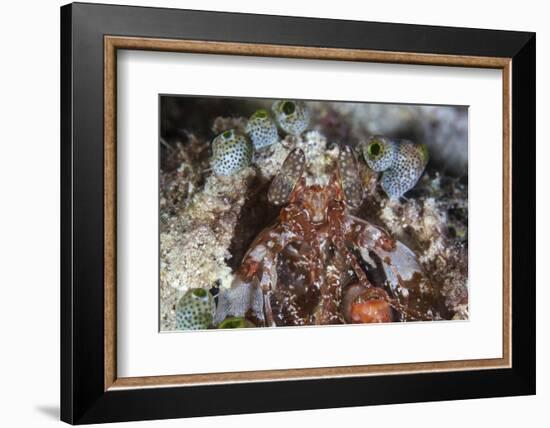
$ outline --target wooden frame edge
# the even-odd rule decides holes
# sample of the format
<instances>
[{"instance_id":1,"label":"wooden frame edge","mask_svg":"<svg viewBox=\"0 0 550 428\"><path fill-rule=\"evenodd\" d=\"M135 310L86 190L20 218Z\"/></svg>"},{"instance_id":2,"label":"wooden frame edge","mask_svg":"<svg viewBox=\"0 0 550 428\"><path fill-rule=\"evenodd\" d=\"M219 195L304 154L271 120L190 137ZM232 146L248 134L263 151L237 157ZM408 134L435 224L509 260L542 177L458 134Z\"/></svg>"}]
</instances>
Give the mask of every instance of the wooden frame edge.
<instances>
[{"instance_id":1,"label":"wooden frame edge","mask_svg":"<svg viewBox=\"0 0 550 428\"><path fill-rule=\"evenodd\" d=\"M311 47L303 46L264 44L229 42L207 41L134 37L111 36L107 35L104 39L105 43L115 49L146 50L206 54L245 55L267 57L278 57L302 59L315 59L349 61L362 61L388 63L428 65L437 65L488 68L504 68L510 60L509 58L434 54L338 48Z\"/></svg>"},{"instance_id":2,"label":"wooden frame edge","mask_svg":"<svg viewBox=\"0 0 550 428\"><path fill-rule=\"evenodd\" d=\"M104 41L104 241L104 390L203 385L271 381L286 381L317 378L335 378L451 371L510 368L512 360L511 309L511 196L512 182L511 159L511 100L512 62L511 58L429 54L279 45L131 37L111 36L106 35ZM503 75L503 353L502 358L416 363L275 370L120 378L116 377L116 55L117 49L146 50L209 54L239 55L369 62L466 67L502 69Z\"/></svg>"},{"instance_id":3,"label":"wooden frame edge","mask_svg":"<svg viewBox=\"0 0 550 428\"><path fill-rule=\"evenodd\" d=\"M503 124L503 209L503 297L503 358L506 363L507 369L512 367L512 254L512 177L513 173L512 168L512 61L510 58L504 66L502 71L503 89Z\"/></svg>"},{"instance_id":4,"label":"wooden frame edge","mask_svg":"<svg viewBox=\"0 0 550 428\"><path fill-rule=\"evenodd\" d=\"M116 380L117 367L116 360L116 228L116 167L116 47L105 39L104 48L104 188L104 331L104 389L107 390Z\"/></svg>"},{"instance_id":5,"label":"wooden frame edge","mask_svg":"<svg viewBox=\"0 0 550 428\"><path fill-rule=\"evenodd\" d=\"M469 360L433 362L373 365L311 368L305 369L289 369L254 371L214 373L183 375L135 377L119 378L110 386L109 390L179 386L194 386L203 385L273 381L289 381L311 379L362 377L380 375L396 375L431 372L464 371L474 369L496 369L507 367L502 359Z\"/></svg>"}]
</instances>

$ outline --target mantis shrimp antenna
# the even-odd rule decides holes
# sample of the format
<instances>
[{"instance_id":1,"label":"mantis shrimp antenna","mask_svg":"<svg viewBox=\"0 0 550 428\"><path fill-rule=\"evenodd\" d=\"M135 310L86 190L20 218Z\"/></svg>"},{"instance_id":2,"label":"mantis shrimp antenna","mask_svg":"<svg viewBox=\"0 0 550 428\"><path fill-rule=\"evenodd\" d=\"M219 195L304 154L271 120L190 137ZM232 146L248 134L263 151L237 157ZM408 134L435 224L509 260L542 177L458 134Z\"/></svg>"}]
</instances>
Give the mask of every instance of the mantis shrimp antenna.
<instances>
[{"instance_id":1,"label":"mantis shrimp antenna","mask_svg":"<svg viewBox=\"0 0 550 428\"><path fill-rule=\"evenodd\" d=\"M363 198L363 190L361 184L361 180L355 156L352 149L348 146L345 146L341 148L338 158L338 168L341 187L344 193L345 201L348 206L354 208L358 207L361 203Z\"/></svg>"},{"instance_id":2,"label":"mantis shrimp antenna","mask_svg":"<svg viewBox=\"0 0 550 428\"><path fill-rule=\"evenodd\" d=\"M286 158L279 172L274 178L268 190L268 200L274 205L279 206L288 203L292 192L298 181L301 177L305 167L305 154L300 148L295 148Z\"/></svg>"}]
</instances>

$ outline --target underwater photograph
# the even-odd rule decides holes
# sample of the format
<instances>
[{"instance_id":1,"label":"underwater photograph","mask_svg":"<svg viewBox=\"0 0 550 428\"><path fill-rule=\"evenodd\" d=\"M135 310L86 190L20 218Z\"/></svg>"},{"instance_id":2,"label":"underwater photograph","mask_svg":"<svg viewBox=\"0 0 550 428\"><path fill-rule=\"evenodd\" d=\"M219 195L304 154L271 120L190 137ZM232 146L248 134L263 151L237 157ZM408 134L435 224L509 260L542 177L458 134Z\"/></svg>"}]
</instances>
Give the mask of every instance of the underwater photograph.
<instances>
[{"instance_id":1,"label":"underwater photograph","mask_svg":"<svg viewBox=\"0 0 550 428\"><path fill-rule=\"evenodd\" d=\"M469 319L468 276L468 107L312 100L215 97L159 94L159 255L159 331L170 331L458 320Z\"/></svg>"}]
</instances>

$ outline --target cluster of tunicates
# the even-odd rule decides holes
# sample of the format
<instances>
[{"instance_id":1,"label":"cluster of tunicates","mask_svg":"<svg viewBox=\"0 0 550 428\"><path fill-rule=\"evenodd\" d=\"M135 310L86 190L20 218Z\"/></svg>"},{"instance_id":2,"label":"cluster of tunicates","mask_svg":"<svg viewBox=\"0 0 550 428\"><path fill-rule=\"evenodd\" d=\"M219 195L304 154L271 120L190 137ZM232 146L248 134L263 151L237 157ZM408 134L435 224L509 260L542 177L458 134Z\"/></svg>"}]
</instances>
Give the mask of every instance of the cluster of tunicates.
<instances>
[{"instance_id":1,"label":"cluster of tunicates","mask_svg":"<svg viewBox=\"0 0 550 428\"><path fill-rule=\"evenodd\" d=\"M429 158L426 145L422 144L415 144L407 140L390 139L385 137L375 136L370 138L368 142L362 146L362 150L363 156L368 166L373 170L377 172L382 172L382 177L380 183L382 188L389 198L396 199L402 196L415 186L425 169Z\"/></svg>"},{"instance_id":2,"label":"cluster of tunicates","mask_svg":"<svg viewBox=\"0 0 550 428\"><path fill-rule=\"evenodd\" d=\"M254 150L260 150L279 141L278 127L286 134L297 136L306 130L309 124L310 114L304 103L300 101L280 100L273 103L272 113L262 109L257 111L248 119L244 133L236 129L225 130L213 139L212 144L213 156L211 161L212 169L216 175L227 176L234 174L246 167L252 162Z\"/></svg>"}]
</instances>

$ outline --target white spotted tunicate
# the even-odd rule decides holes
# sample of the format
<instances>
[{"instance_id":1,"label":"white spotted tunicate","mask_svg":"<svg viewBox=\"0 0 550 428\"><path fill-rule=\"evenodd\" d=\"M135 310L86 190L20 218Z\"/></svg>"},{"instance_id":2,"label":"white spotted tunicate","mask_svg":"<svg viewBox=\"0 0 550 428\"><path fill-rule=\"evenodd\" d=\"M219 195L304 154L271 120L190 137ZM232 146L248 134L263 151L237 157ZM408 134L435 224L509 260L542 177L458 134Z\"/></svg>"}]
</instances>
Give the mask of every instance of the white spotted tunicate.
<instances>
[{"instance_id":1,"label":"white spotted tunicate","mask_svg":"<svg viewBox=\"0 0 550 428\"><path fill-rule=\"evenodd\" d=\"M401 197L408 191L414 187L420 178L427 164L429 156L426 145L422 144L415 144L406 140L399 141L380 136L370 137L368 142L362 146L363 156L368 166L373 170L377 172L382 172L381 186L385 193L391 198L395 199Z\"/></svg>"},{"instance_id":2,"label":"white spotted tunicate","mask_svg":"<svg viewBox=\"0 0 550 428\"><path fill-rule=\"evenodd\" d=\"M265 110L258 110L248 120L246 127L246 132L257 150L275 143L279 140L279 138L276 125L269 113Z\"/></svg>"},{"instance_id":3,"label":"white spotted tunicate","mask_svg":"<svg viewBox=\"0 0 550 428\"><path fill-rule=\"evenodd\" d=\"M224 176L231 175L250 165L253 153L253 148L251 143L247 136L234 129L230 129L223 132L212 140L213 157L212 158L212 167L215 174Z\"/></svg>"},{"instance_id":4,"label":"white spotted tunicate","mask_svg":"<svg viewBox=\"0 0 550 428\"><path fill-rule=\"evenodd\" d=\"M194 288L189 290L181 297L176 306L176 328L180 330L190 330L207 329L212 323L215 306L214 300L212 296L206 289L200 288Z\"/></svg>"},{"instance_id":5,"label":"white spotted tunicate","mask_svg":"<svg viewBox=\"0 0 550 428\"><path fill-rule=\"evenodd\" d=\"M310 118L309 110L307 108L304 102L300 101L282 100L278 100L273 103L272 108L275 118L282 130L291 135L299 135L306 130L309 124Z\"/></svg>"},{"instance_id":6,"label":"white spotted tunicate","mask_svg":"<svg viewBox=\"0 0 550 428\"><path fill-rule=\"evenodd\" d=\"M397 151L397 143L385 137L379 136L373 136L362 147L363 156L368 166L373 170L377 172L385 171L387 169L394 163Z\"/></svg>"},{"instance_id":7,"label":"white spotted tunicate","mask_svg":"<svg viewBox=\"0 0 550 428\"><path fill-rule=\"evenodd\" d=\"M405 140L405 142L398 143L396 156L394 161L390 168L383 172L381 187L390 198L398 198L414 187L420 178L426 166L428 159L428 153L425 145L417 145Z\"/></svg>"}]
</instances>

